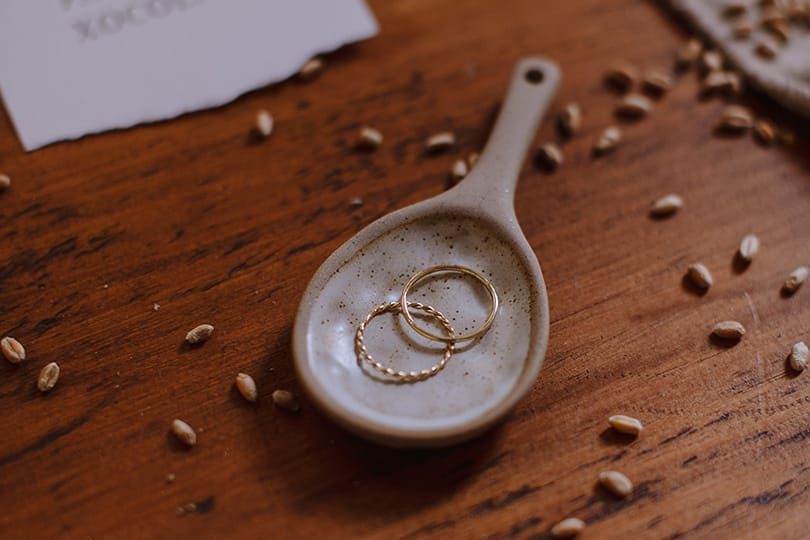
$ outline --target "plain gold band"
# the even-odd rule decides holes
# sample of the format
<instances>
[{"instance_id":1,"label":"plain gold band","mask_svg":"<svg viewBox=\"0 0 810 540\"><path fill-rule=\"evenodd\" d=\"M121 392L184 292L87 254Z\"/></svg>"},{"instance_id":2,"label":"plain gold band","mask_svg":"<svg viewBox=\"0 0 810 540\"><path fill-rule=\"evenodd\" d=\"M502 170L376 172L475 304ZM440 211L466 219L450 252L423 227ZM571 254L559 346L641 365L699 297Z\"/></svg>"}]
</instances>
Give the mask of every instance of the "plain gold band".
<instances>
[{"instance_id":1,"label":"plain gold band","mask_svg":"<svg viewBox=\"0 0 810 540\"><path fill-rule=\"evenodd\" d=\"M499 307L499 301L497 293L493 285L486 277L471 269L463 266L449 265L441 265L425 269L412 276L403 288L399 303L401 312L409 326L415 331L427 339L447 343L453 343L475 339L487 332L493 323ZM444 272L452 272L465 274L473 277L485 286L491 300L491 309L487 318L480 328L469 334L457 336L453 335L447 336L435 335L417 326L408 308L407 296L411 289L420 281L430 275Z\"/></svg>"}]
</instances>

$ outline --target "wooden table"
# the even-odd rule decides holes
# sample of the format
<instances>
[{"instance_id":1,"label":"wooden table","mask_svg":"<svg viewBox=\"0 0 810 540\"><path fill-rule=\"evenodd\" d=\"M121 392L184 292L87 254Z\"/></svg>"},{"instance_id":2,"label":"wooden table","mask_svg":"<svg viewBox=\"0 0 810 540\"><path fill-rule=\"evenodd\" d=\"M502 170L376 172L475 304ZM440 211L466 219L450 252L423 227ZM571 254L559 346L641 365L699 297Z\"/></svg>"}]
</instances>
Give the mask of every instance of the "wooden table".
<instances>
[{"instance_id":1,"label":"wooden table","mask_svg":"<svg viewBox=\"0 0 810 540\"><path fill-rule=\"evenodd\" d=\"M810 372L796 376L785 365L792 343L810 339L810 288L782 298L779 287L793 267L810 263L810 136L805 126L759 95L742 99L757 111L799 132L793 148L760 147L749 137L721 138L711 133L724 101L698 100L695 75L685 74L646 120L624 126L625 140L615 153L595 161L589 153L594 137L609 123L616 96L602 87L601 72L616 58L667 69L686 32L653 3L632 0L389 2L372 2L383 31L378 37L327 56L326 72L310 83L289 82L252 93L229 106L165 122L58 144L27 155L20 149L7 115L0 116L0 168L13 177L13 187L0 197L0 332L19 338L30 356L19 368L0 361L0 538L543 538L558 519L576 515L589 523L583 538L807 538L810 515ZM533 52L556 59L565 75L552 112L573 99L584 109L584 132L564 145L565 165L553 175L526 165L517 196L517 214L545 272L552 315L549 350L538 383L501 427L473 442L442 450L388 450L363 442L337 428L305 399L300 415L283 414L268 397L276 387L299 391L291 363L291 327L298 299L323 258L363 226L394 209L443 191L451 162L482 146L515 59ZM637 486L630 497L621 501L596 488L596 476L604 469L622 470ZM648 217L649 201L670 191L682 194L687 204L675 218L656 222ZM708 339L711 326L722 319L739 319L749 331L738 345L727 348ZM686 266L699 259L713 271L717 283L703 298L681 280ZM607 431L606 417L619 412L639 417L647 428L636 441ZM386 142L373 154L352 150L356 129L367 122L383 130ZM748 231L760 235L762 251L747 270L732 265L737 244ZM446 155L424 157L423 139L441 129L457 133L458 147ZM277 130L268 141L256 142L248 133L259 107L273 111ZM198 428L198 447L185 451L167 432L175 416ZM245 403L232 387L240 370L255 376L262 396L257 407ZM186 331L204 321L217 326L212 340L193 352L181 347ZM52 393L41 396L34 384L40 368L55 360L63 375ZM557 137L550 121L538 133L537 144ZM198 512L178 517L176 507L195 501Z\"/></svg>"}]
</instances>

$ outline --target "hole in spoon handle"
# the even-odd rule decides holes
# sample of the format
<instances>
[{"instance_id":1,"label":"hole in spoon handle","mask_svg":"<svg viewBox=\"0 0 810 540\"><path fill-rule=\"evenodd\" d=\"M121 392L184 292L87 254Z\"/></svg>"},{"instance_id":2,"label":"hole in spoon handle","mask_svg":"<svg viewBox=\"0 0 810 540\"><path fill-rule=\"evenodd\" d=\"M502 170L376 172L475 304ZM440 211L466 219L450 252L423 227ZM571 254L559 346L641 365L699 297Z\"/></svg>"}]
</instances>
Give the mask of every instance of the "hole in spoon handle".
<instances>
[{"instance_id":1,"label":"hole in spoon handle","mask_svg":"<svg viewBox=\"0 0 810 540\"><path fill-rule=\"evenodd\" d=\"M483 152L472 173L460 186L468 195L482 202L493 202L497 198L511 206L519 173L540 122L556 91L560 78L559 70L553 62L539 57L528 57L519 61L514 71L509 88L501 106L497 120Z\"/></svg>"}]
</instances>

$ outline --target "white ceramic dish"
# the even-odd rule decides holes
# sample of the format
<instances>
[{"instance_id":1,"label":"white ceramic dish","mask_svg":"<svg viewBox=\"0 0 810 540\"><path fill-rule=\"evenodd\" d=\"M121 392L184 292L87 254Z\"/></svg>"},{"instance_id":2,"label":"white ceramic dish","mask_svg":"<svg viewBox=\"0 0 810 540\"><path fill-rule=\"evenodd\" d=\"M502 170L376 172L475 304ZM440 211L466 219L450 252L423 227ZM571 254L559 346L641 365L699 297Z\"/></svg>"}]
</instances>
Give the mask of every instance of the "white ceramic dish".
<instances>
[{"instance_id":1,"label":"white ceramic dish","mask_svg":"<svg viewBox=\"0 0 810 540\"><path fill-rule=\"evenodd\" d=\"M557 66L539 57L520 60L492 135L476 166L460 184L436 197L397 211L372 223L334 252L317 271L303 296L295 322L293 345L296 368L305 389L316 404L338 423L369 440L392 446L438 446L456 443L481 433L504 417L529 389L539 373L547 345L549 318L545 285L537 259L519 227L513 209L514 191L520 168L537 127L560 81ZM497 290L502 303L492 328L479 340L460 344L444 370L429 379L411 383L388 382L358 363L354 348L354 335L360 321L377 305L398 300L403 285L415 272L437 264L464 265L485 275ZM387 313L375 319L366 331L366 344L376 359L397 369L418 370L433 366L441 357L443 344L425 340L404 323L399 315ZM484 289L470 278L448 274L425 280L409 296L409 300L428 303L446 314L459 334L475 328L486 317L489 300Z\"/></svg>"}]
</instances>

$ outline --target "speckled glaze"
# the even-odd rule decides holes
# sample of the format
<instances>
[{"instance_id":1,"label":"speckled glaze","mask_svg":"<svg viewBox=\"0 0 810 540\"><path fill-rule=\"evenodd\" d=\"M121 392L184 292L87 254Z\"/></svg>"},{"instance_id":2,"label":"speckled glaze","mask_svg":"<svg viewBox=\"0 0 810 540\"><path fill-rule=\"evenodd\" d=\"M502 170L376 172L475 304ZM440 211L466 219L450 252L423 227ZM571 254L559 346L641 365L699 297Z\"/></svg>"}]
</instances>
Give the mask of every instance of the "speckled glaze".
<instances>
[{"instance_id":1,"label":"speckled glaze","mask_svg":"<svg viewBox=\"0 0 810 540\"><path fill-rule=\"evenodd\" d=\"M296 368L302 383L315 403L337 422L365 438L390 446L438 446L456 443L479 434L504 417L531 386L540 371L547 344L549 320L546 291L540 267L517 222L513 208L514 191L520 167L537 126L560 81L557 66L539 57L520 60L494 131L478 163L463 182L439 196L395 212L372 223L334 252L317 271L303 296L295 322L293 345ZM493 326L480 340L457 344L457 350L443 371L424 381L405 383L387 381L358 363L354 350L354 334L360 321L377 305L397 300L407 279L421 269L440 264L469 266L490 278L502 301ZM486 318L490 299L476 280L457 274L442 274L420 282L408 299L429 304L440 310L459 333L474 329ZM365 335L367 348L381 363L403 370L425 369L440 360L444 345L424 339L409 328L400 316L388 313L373 320ZM429 325L431 320L417 317L418 324Z\"/></svg>"}]
</instances>

